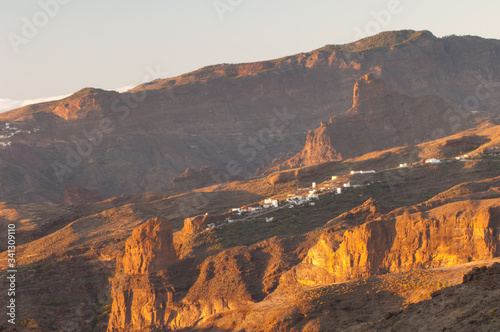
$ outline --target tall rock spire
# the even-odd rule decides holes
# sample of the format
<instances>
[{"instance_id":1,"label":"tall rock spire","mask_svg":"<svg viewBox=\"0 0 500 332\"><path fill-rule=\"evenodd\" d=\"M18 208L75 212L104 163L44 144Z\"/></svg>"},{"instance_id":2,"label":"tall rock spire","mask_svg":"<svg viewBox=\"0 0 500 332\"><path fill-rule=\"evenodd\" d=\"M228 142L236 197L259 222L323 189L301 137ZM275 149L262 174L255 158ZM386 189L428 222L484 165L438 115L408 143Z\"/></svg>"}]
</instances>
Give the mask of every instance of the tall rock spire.
<instances>
[{"instance_id":1,"label":"tall rock spire","mask_svg":"<svg viewBox=\"0 0 500 332\"><path fill-rule=\"evenodd\" d=\"M354 86L353 95L353 107L357 106L364 101L370 100L375 97L383 95L387 93L386 84L382 79L375 78L373 74L369 73L359 78Z\"/></svg>"}]
</instances>

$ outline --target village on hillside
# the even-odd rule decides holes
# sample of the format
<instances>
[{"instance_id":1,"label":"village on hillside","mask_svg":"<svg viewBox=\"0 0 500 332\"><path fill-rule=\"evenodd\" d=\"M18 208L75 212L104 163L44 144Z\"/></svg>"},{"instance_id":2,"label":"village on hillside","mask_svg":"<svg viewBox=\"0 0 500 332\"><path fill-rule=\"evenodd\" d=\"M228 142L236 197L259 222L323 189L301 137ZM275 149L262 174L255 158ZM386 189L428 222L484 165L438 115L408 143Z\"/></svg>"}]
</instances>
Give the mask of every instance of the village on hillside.
<instances>
[{"instance_id":1,"label":"village on hillside","mask_svg":"<svg viewBox=\"0 0 500 332\"><path fill-rule=\"evenodd\" d=\"M17 135L22 134L30 134L38 132L40 130L37 128L32 129L34 130L26 130L20 129L15 125L8 122L4 123L4 127L0 127L0 149L3 149L7 147L12 145L12 141L8 139L10 139Z\"/></svg>"},{"instance_id":2,"label":"village on hillside","mask_svg":"<svg viewBox=\"0 0 500 332\"><path fill-rule=\"evenodd\" d=\"M438 165L443 163L472 161L490 156L500 156L500 151L494 151L490 153L474 156L467 155L462 155L447 159L430 158L411 163L407 162L401 163L392 169L377 170L352 170L348 173L343 175L332 175L331 178L320 183L312 182L310 186L299 188L296 192L287 194L286 199L279 199L275 197L266 198L262 201L253 204L232 208L226 215L227 217L218 222L213 222L206 225L206 229L219 228L231 223L249 221L258 218L265 218L265 221L269 223L277 221L275 216L268 216L279 209L291 209L308 206L314 207L317 201L328 195L341 195L352 189L371 185L375 182L368 176L395 169L404 169L429 165Z\"/></svg>"}]
</instances>

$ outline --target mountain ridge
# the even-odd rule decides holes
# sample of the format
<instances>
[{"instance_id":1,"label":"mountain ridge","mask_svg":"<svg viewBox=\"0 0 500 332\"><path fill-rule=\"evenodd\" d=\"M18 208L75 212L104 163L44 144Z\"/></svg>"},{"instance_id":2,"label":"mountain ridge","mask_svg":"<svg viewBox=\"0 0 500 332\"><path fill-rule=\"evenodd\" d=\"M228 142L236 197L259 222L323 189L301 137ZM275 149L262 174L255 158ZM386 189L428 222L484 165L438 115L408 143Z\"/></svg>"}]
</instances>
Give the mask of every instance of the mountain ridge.
<instances>
[{"instance_id":1,"label":"mountain ridge","mask_svg":"<svg viewBox=\"0 0 500 332\"><path fill-rule=\"evenodd\" d=\"M397 45L368 51L318 51L300 54L281 61L282 66L271 71L262 64L253 69L251 64L242 65L242 76L237 78L219 77L160 89L168 80L155 81L143 90L118 93L89 88L82 90L64 100L29 106L0 115L0 130L4 136L0 141L0 174L4 180L0 185L0 200L13 202L60 201L66 184L76 184L98 192L104 199L125 194L170 190L173 180L187 168L201 169L207 166L234 172L233 176L252 177L259 170L273 165L274 160L298 153L303 147L307 132L317 127L319 123L344 112L352 103L352 87L361 76L371 73L385 80L388 90L414 97L435 94L463 110L465 97L475 98L476 88L483 94L500 75L500 41L467 37L436 38L425 32L396 32L370 37L357 46L360 50L368 45ZM477 99L479 111L499 112L500 97L492 92L488 98ZM453 125L464 121L460 111L449 118ZM11 137L12 132L5 127L10 122L22 131ZM206 73L190 74L193 79L202 78Z\"/></svg>"}]
</instances>

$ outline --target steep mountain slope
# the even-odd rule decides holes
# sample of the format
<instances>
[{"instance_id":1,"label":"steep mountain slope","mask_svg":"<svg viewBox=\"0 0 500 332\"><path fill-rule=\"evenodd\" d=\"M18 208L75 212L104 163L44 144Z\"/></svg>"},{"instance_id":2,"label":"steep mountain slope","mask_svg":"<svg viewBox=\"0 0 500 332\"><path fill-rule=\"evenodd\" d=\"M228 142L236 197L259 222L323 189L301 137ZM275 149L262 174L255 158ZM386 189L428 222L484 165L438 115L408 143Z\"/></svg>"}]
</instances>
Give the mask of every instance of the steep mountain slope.
<instances>
[{"instance_id":1,"label":"steep mountain slope","mask_svg":"<svg viewBox=\"0 0 500 332\"><path fill-rule=\"evenodd\" d=\"M397 93L388 92L384 81L376 78L370 73L360 78L354 86L352 107L345 113L332 117L329 122L321 122L321 127L312 130L308 133L305 146L302 151L282 165L275 168L306 166L324 162L346 159L362 155L374 151L382 151L393 147L412 145L446 136L475 122L474 117L471 112L459 111L436 96L425 96L413 98ZM464 118L462 124L455 124L448 120L451 114L457 114L463 112Z\"/></svg>"},{"instance_id":2,"label":"steep mountain slope","mask_svg":"<svg viewBox=\"0 0 500 332\"><path fill-rule=\"evenodd\" d=\"M335 243L341 244L345 232L386 215L392 210L430 200L421 206L439 206L443 199L454 201L497 199L500 182L498 157L462 161L447 161L437 166L415 165L407 169L394 169L402 158L414 158L400 154L408 148L400 148L345 161L288 171L298 176L289 182L273 184L268 177L222 184L176 195L153 193L118 197L89 205L31 204L24 205L6 204L1 205L1 223L16 222L19 242L17 256L19 268L19 319L23 322L49 329L84 329L100 331L106 330L113 296L123 295L117 322L123 322L126 317L137 317L140 322L152 321L150 312L127 312L127 302L138 308L147 302L148 308L153 308L155 324L163 324L160 319L175 310L179 313L178 319L171 321L172 326L192 326L199 317L201 326L208 328L236 329L240 326L250 329L276 331L307 325L323 331L329 323L346 325L371 323L388 312L399 311L406 300L429 298L430 293L447 285L450 279L438 276L434 277L428 271L376 277L368 282L357 280L336 286L320 286L322 290L295 288L296 284L278 286L281 276L306 258L309 251L318 241L324 229L332 229ZM317 181L319 190L332 175L339 175L339 180L355 184L373 181L370 185L347 190L341 195L323 194L315 204L254 214L234 223L224 223L232 208L259 203L269 196L284 199L291 195L303 195L313 181ZM171 223L176 253L180 260L159 271L155 270L137 274L124 273L123 257L136 257L138 262L156 255L157 244L171 252L172 247L153 241L154 226L143 232L143 225L152 218L166 219ZM454 136L412 148L419 152L436 147L435 151L452 156L448 149L456 152L455 147L444 143L458 138ZM498 131L492 126L475 133L485 136L490 132L491 141L478 147L477 153L495 140ZM356 169L376 168L377 174L349 175L349 167ZM251 302L249 306L237 307L239 296ZM168 305L170 284L175 289L172 306ZM134 255L125 255L128 240L132 236L130 248ZM160 227L155 238L168 238ZM206 228L208 223L217 223L224 226L211 229ZM5 263L6 251L0 254L0 263ZM140 229L144 237L134 235L134 229ZM111 292L112 280L116 282L115 294ZM273 216L274 222L265 222L268 216ZM226 302L213 294L222 294ZM391 279L399 286L397 293ZM126 294L137 294L133 299Z\"/></svg>"},{"instance_id":3,"label":"steep mountain slope","mask_svg":"<svg viewBox=\"0 0 500 332\"><path fill-rule=\"evenodd\" d=\"M406 330L435 331L437 327L447 331L496 331L500 329L500 263L496 262L491 266L476 267L464 275L462 284L444 289L433 293L431 299L412 305L406 309L370 326L374 330Z\"/></svg>"},{"instance_id":4,"label":"steep mountain slope","mask_svg":"<svg viewBox=\"0 0 500 332\"><path fill-rule=\"evenodd\" d=\"M287 281L291 278L304 285L315 285L332 283L387 273L403 272L418 268L429 268L456 265L476 260L487 259L500 256L500 199L484 199L478 200L471 200L448 203L434 200L434 204L425 204L395 211L394 213L346 231L340 244L336 241L334 233L325 232L314 247L310 249L306 259L289 274L283 277ZM498 196L497 192L492 196Z\"/></svg>"},{"instance_id":5,"label":"steep mountain slope","mask_svg":"<svg viewBox=\"0 0 500 332\"><path fill-rule=\"evenodd\" d=\"M216 167L233 175L247 177L264 165L270 165L275 158L297 153L303 146L305 134L319 123L345 111L352 103L351 89L358 78L369 72L377 74L386 81L388 89L412 96L437 94L455 105L497 112L500 99L495 82L500 76L500 42L471 36L436 38L430 32L398 31L385 33L346 45L331 45L311 52L258 63L212 66L175 78L150 82L123 94L95 89L84 89L63 100L28 106L0 115L0 172L0 200L14 202L61 201L65 184L77 184L92 190L96 189L103 198L148 191L161 191L170 186L173 179L187 168L200 169L206 166ZM463 123L462 112L450 117L452 125Z\"/></svg>"},{"instance_id":6,"label":"steep mountain slope","mask_svg":"<svg viewBox=\"0 0 500 332\"><path fill-rule=\"evenodd\" d=\"M239 329L254 310L259 310L261 320L249 319L261 331L277 311L290 307L299 308L301 303L295 296L302 286L325 286L335 283L356 279L367 278L380 275L413 271L425 268L446 267L500 257L500 199L497 193L489 195L498 197L472 200L465 196L459 202L435 201L386 213L376 202L371 201L349 213L363 224L346 231L340 244L336 244L335 235L342 231L333 229L340 219L332 221L301 263L290 269L290 261L294 262L293 253L286 255L282 242L267 241L251 246L226 249L205 259L200 266L196 280L188 290L178 291L176 285L179 281L173 277L175 266L163 265L164 272L140 276L128 277L120 274L115 279L113 288L114 300L108 331L153 331L159 329L213 326L221 328ZM274 308L263 314L258 307L268 304L278 297L281 303L274 303ZM440 289L438 285L414 286L412 290L427 288L422 295L427 297L430 289ZM275 275L274 282L270 289L265 287L270 275ZM293 315L287 314L283 318L297 324ZM311 322L305 313L299 321ZM277 275L281 275L278 289L276 281ZM127 248L124 258L123 266L129 254ZM155 264L156 258L152 257L150 264ZM225 316L231 316L230 321L224 320ZM281 326L274 330L287 330ZM306 305L303 311L312 310ZM431 282L424 277L421 282ZM152 241L146 237L144 243Z\"/></svg>"}]
</instances>

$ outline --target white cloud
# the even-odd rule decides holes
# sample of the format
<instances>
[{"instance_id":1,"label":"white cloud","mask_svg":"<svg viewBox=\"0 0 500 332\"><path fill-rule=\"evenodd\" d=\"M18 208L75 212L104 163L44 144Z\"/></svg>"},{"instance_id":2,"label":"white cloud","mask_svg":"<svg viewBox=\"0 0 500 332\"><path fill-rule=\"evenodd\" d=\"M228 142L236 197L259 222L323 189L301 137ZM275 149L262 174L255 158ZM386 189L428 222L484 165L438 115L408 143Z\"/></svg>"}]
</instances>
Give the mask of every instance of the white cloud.
<instances>
[{"instance_id":1,"label":"white cloud","mask_svg":"<svg viewBox=\"0 0 500 332\"><path fill-rule=\"evenodd\" d=\"M121 93L125 92L137 86L135 85L126 85L128 86L124 86L119 88L113 89L113 90L118 92Z\"/></svg>"},{"instance_id":2,"label":"white cloud","mask_svg":"<svg viewBox=\"0 0 500 332\"><path fill-rule=\"evenodd\" d=\"M23 100L18 100L4 99L0 98L0 113L1 113L18 108L28 105L45 102L62 99L67 97L72 94L63 95L33 99ZM127 91L137 86L135 85L125 85L127 86L120 87L112 90L122 93Z\"/></svg>"},{"instance_id":3,"label":"white cloud","mask_svg":"<svg viewBox=\"0 0 500 332\"><path fill-rule=\"evenodd\" d=\"M23 102L21 101L12 100L8 99L0 99L0 113L3 112L17 108L21 107L21 106Z\"/></svg>"},{"instance_id":4,"label":"white cloud","mask_svg":"<svg viewBox=\"0 0 500 332\"><path fill-rule=\"evenodd\" d=\"M28 105L45 102L50 101L62 99L70 95L60 95L58 96L48 97L33 99L24 100L20 101L21 100L1 99L0 97L0 113L4 112L18 108Z\"/></svg>"}]
</instances>

